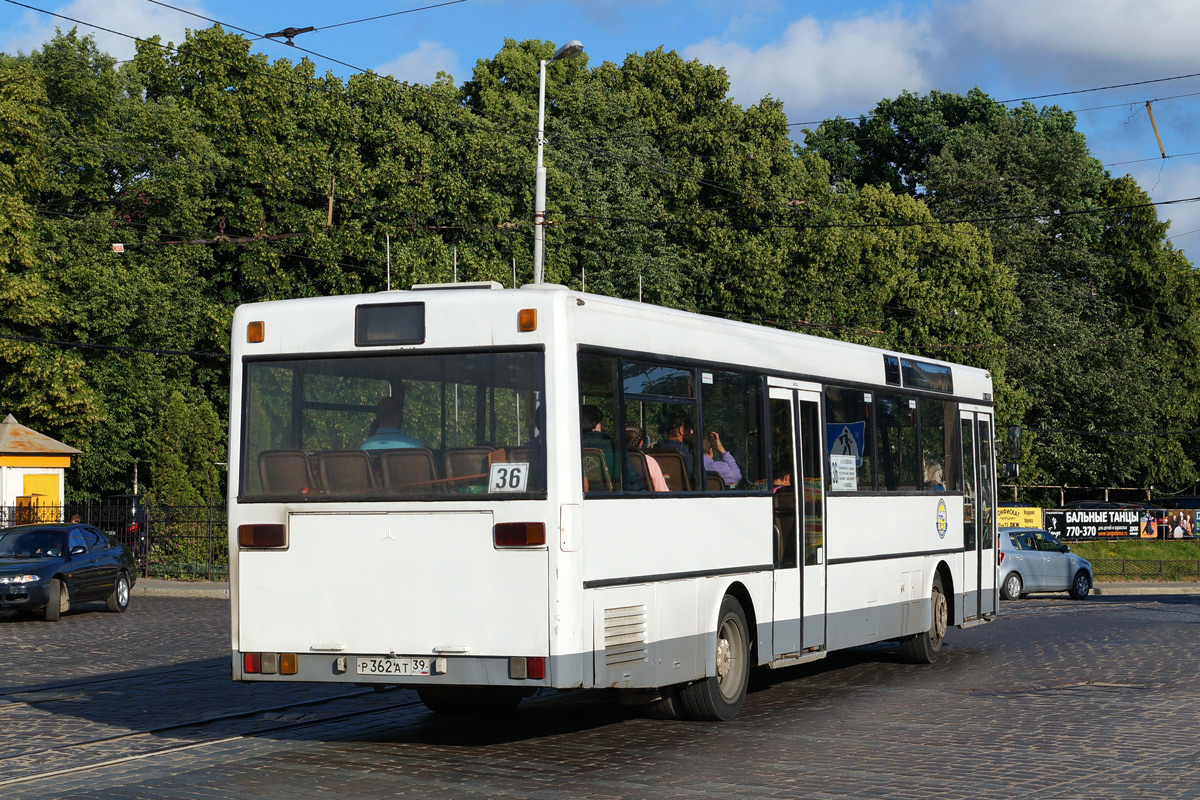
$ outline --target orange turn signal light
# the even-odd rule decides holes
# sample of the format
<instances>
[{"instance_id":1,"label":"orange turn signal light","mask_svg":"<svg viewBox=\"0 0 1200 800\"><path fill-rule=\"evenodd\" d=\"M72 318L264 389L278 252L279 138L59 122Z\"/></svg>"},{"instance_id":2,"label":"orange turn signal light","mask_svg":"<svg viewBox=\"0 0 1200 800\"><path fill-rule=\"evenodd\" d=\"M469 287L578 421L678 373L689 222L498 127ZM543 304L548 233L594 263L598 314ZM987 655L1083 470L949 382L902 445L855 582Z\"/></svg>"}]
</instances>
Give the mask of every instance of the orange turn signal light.
<instances>
[{"instance_id":1,"label":"orange turn signal light","mask_svg":"<svg viewBox=\"0 0 1200 800\"><path fill-rule=\"evenodd\" d=\"M494 541L496 547L523 547L540 546L545 544L545 524L538 522L519 522L515 523L499 523L494 526Z\"/></svg>"},{"instance_id":2,"label":"orange turn signal light","mask_svg":"<svg viewBox=\"0 0 1200 800\"><path fill-rule=\"evenodd\" d=\"M264 341L264 321L250 321L247 327L247 342L252 343L260 343Z\"/></svg>"},{"instance_id":3,"label":"orange turn signal light","mask_svg":"<svg viewBox=\"0 0 1200 800\"><path fill-rule=\"evenodd\" d=\"M531 332L537 329L537 309L521 309L518 313L518 327L520 332Z\"/></svg>"},{"instance_id":4,"label":"orange turn signal light","mask_svg":"<svg viewBox=\"0 0 1200 800\"><path fill-rule=\"evenodd\" d=\"M286 527L282 524L257 523L259 524L244 524L238 526L238 546L244 548L280 548L286 546Z\"/></svg>"}]
</instances>

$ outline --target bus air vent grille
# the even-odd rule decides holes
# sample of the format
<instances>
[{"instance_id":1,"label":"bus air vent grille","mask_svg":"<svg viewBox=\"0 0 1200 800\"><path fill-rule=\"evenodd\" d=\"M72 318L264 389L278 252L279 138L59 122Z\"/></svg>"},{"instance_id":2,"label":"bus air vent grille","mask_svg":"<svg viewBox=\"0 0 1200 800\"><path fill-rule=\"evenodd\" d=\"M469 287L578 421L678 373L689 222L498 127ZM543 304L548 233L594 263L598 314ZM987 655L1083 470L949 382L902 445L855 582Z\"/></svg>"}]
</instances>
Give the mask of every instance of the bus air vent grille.
<instances>
[{"instance_id":1,"label":"bus air vent grille","mask_svg":"<svg viewBox=\"0 0 1200 800\"><path fill-rule=\"evenodd\" d=\"M645 605L605 609L604 616L605 667L612 667L630 663L647 661L647 617Z\"/></svg>"}]
</instances>

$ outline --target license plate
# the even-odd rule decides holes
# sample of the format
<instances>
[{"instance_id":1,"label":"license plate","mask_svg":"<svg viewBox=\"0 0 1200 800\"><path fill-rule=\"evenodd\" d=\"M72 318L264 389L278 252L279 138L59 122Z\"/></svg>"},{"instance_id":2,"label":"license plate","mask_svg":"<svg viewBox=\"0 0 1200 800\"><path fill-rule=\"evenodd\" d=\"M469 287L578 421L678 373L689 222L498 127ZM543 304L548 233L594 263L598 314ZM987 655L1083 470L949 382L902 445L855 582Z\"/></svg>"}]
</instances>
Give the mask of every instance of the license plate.
<instances>
[{"instance_id":1,"label":"license plate","mask_svg":"<svg viewBox=\"0 0 1200 800\"><path fill-rule=\"evenodd\" d=\"M406 657L358 657L356 661L356 672L360 675L393 675L397 676L430 675L432 663L432 658Z\"/></svg>"}]
</instances>

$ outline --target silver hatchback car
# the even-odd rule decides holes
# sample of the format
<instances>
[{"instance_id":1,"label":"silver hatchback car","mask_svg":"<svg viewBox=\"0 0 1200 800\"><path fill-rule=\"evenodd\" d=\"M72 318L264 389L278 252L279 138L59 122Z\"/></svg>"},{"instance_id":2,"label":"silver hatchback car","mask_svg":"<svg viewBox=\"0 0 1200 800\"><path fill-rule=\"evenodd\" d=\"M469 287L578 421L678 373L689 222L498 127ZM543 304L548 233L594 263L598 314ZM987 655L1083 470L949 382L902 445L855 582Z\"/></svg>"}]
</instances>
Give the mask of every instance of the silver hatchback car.
<instances>
[{"instance_id":1,"label":"silver hatchback car","mask_svg":"<svg viewBox=\"0 0 1200 800\"><path fill-rule=\"evenodd\" d=\"M999 528L1000 554L1001 597L1011 601L1033 592L1068 591L1071 597L1078 600L1087 596L1093 584L1093 572L1090 562L1070 552L1068 547L1045 530L1029 528Z\"/></svg>"}]
</instances>

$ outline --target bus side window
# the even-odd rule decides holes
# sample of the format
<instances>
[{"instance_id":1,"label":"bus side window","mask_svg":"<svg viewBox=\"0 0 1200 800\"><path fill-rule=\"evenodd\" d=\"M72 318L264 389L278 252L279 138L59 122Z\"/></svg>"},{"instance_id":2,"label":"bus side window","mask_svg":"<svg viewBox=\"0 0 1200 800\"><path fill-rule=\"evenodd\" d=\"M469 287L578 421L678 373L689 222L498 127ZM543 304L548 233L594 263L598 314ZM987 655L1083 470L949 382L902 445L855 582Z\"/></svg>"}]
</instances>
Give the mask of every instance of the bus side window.
<instances>
[{"instance_id":1,"label":"bus side window","mask_svg":"<svg viewBox=\"0 0 1200 800\"><path fill-rule=\"evenodd\" d=\"M608 355L581 354L578 359L580 418L580 462L583 486L586 493L607 492L621 489L623 476L630 471L616 455L623 436L618 436L617 419L617 360Z\"/></svg>"}]
</instances>

